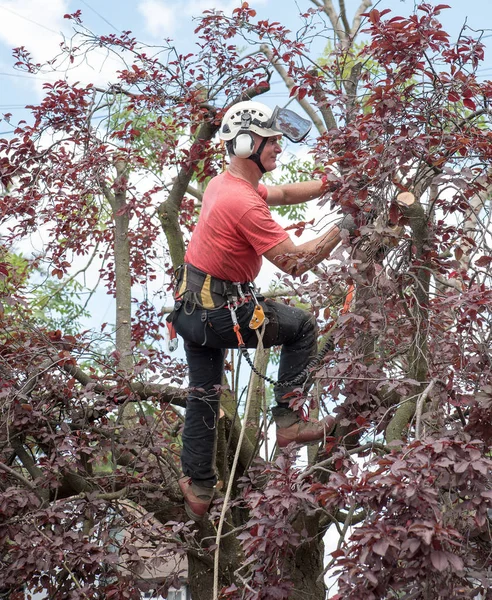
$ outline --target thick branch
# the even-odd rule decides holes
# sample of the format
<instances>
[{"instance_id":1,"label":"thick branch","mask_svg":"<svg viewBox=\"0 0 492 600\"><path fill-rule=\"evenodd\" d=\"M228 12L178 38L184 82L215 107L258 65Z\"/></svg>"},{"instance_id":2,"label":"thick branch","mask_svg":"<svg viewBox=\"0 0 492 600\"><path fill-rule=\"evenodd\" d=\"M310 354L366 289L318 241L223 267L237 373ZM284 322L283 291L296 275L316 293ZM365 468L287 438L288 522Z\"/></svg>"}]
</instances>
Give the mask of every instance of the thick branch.
<instances>
[{"instance_id":1,"label":"thick branch","mask_svg":"<svg viewBox=\"0 0 492 600\"><path fill-rule=\"evenodd\" d=\"M429 236L427 215L419 201L405 204L403 195L403 201L399 203L403 214L408 218L412 232L412 245L415 250L415 257L416 265L414 269L414 275L416 283L414 290L415 301L411 311L414 323L414 335L408 356L409 370L408 377L422 383L418 386L422 389L428 373L428 309L430 277L430 271L425 263L425 257ZM386 442L402 439L404 431L414 416L417 404L416 400L412 399L402 403L395 413L386 429Z\"/></svg>"},{"instance_id":2,"label":"thick branch","mask_svg":"<svg viewBox=\"0 0 492 600\"><path fill-rule=\"evenodd\" d=\"M23 476L11 468L1 462L0 463L0 470L10 475L16 479L25 487L32 491L36 492L36 486Z\"/></svg>"},{"instance_id":3,"label":"thick branch","mask_svg":"<svg viewBox=\"0 0 492 600\"><path fill-rule=\"evenodd\" d=\"M331 108L328 104L326 96L318 80L315 79L313 86L313 96L316 102L322 116L324 122L327 130L333 130L337 129L337 124ZM324 132L318 128L320 134ZM317 75L314 72L313 75Z\"/></svg>"},{"instance_id":4,"label":"thick branch","mask_svg":"<svg viewBox=\"0 0 492 600\"><path fill-rule=\"evenodd\" d=\"M186 391L182 389L162 384L158 384L141 382L126 382L132 393L136 395L141 400L148 400L152 399L184 407ZM94 380L81 369L74 365L66 363L62 365L63 369L72 376L84 386L92 386L95 392L106 395L110 395L116 388L116 386L106 386Z\"/></svg>"},{"instance_id":5,"label":"thick branch","mask_svg":"<svg viewBox=\"0 0 492 600\"><path fill-rule=\"evenodd\" d=\"M113 216L115 224L114 249L116 297L116 349L119 355L119 367L124 371L130 373L133 367L131 347L131 286L130 263L130 245L128 237L129 223L129 215L126 209L127 165L124 160L117 160L115 166L117 174L114 186L114 203Z\"/></svg>"}]
</instances>

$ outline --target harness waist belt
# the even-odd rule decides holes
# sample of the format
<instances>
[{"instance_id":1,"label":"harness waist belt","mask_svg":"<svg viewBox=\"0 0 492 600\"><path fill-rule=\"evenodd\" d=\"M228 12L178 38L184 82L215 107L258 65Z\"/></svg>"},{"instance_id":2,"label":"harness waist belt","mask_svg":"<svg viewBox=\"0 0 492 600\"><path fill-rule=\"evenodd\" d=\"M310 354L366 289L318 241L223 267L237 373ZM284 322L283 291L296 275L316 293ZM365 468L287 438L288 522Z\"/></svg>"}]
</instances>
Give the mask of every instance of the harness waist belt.
<instances>
[{"instance_id":1,"label":"harness waist belt","mask_svg":"<svg viewBox=\"0 0 492 600\"><path fill-rule=\"evenodd\" d=\"M175 298L181 298L187 296L192 296L193 302L202 308L210 310L221 308L229 302L236 302L240 299L249 294L252 286L250 282L239 283L220 279L212 276L204 272L190 264L185 263L176 269L176 279Z\"/></svg>"}]
</instances>

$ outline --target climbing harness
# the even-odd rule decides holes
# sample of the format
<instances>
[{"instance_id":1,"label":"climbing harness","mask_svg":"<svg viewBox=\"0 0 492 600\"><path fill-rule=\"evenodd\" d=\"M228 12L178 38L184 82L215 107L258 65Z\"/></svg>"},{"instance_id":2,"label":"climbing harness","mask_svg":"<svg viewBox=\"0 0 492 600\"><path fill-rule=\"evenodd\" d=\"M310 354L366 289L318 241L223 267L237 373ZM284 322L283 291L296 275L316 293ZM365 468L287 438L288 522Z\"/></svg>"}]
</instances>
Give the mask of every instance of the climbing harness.
<instances>
[{"instance_id":1,"label":"climbing harness","mask_svg":"<svg viewBox=\"0 0 492 600\"><path fill-rule=\"evenodd\" d=\"M178 310L182 308L187 314L191 314L197 307L205 311L226 308L236 307L253 299L256 307L250 326L253 329L261 326L265 319L263 311L257 299L253 282L233 282L214 277L189 264L185 263L177 268L175 272L174 290L175 305L174 309L166 318L166 323L169 335L169 352L174 351L177 347L177 338L174 323ZM238 323L235 332L240 335Z\"/></svg>"},{"instance_id":2,"label":"climbing harness","mask_svg":"<svg viewBox=\"0 0 492 600\"><path fill-rule=\"evenodd\" d=\"M315 367L319 366L328 352L334 350L334 345L331 339L331 334L335 325L329 330L328 336L323 345L316 355L311 359L303 370L293 378L282 382L277 381L262 373L256 368L243 340L236 314L236 304L233 298L228 298L228 305L231 315L231 319L233 323L233 329L236 334L238 345L238 349L255 375L278 388L289 387L293 385L302 384L307 380L311 372ZM258 301L253 287L251 291L252 298L255 303L253 315L249 324L250 329L257 330L263 325L268 323L262 307Z\"/></svg>"},{"instance_id":3,"label":"climbing harness","mask_svg":"<svg viewBox=\"0 0 492 600\"><path fill-rule=\"evenodd\" d=\"M263 308L258 298L256 286L251 282L236 282L219 279L204 272L189 264L184 264L177 269L176 274L175 294L176 306L190 307L191 312L197 307L207 310L214 310L224 308L229 309L233 330L237 339L238 349L255 375L278 388L289 387L293 385L302 385L307 381L312 370L320 365L327 354L335 348L331 336L338 322L331 327L321 348L300 373L291 379L280 382L262 373L256 368L244 342L236 312L239 307L245 303L253 301L254 305L253 313L249 323L249 328L255 330L261 341L264 331L264 327L269 323ZM166 319L170 337L169 350L174 349L174 345L177 340L173 325L174 316L172 312ZM340 312L341 316L349 310L354 294L354 287L350 285L343 307Z\"/></svg>"}]
</instances>

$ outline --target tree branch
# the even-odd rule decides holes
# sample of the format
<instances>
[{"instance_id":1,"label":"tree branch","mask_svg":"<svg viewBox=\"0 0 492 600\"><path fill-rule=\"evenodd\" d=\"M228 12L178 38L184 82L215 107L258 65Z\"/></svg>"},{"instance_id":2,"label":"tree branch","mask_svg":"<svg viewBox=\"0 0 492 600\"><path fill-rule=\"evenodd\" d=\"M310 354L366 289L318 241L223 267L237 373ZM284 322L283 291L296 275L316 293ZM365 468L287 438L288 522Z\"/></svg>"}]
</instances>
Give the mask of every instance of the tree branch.
<instances>
[{"instance_id":1,"label":"tree branch","mask_svg":"<svg viewBox=\"0 0 492 600\"><path fill-rule=\"evenodd\" d=\"M280 75L289 91L295 86L294 80L289 76L287 72L279 63L278 59L274 58L272 51L266 44L261 44L260 49L265 55L278 73ZM305 98L299 99L297 96L296 100L313 122L313 123L321 136L326 130L326 129L322 121L318 116L316 112Z\"/></svg>"},{"instance_id":2,"label":"tree branch","mask_svg":"<svg viewBox=\"0 0 492 600\"><path fill-rule=\"evenodd\" d=\"M418 399L416 409L416 424L415 439L421 439L421 420L423 407L425 402L427 398L431 392L437 380L434 378L425 389Z\"/></svg>"}]
</instances>

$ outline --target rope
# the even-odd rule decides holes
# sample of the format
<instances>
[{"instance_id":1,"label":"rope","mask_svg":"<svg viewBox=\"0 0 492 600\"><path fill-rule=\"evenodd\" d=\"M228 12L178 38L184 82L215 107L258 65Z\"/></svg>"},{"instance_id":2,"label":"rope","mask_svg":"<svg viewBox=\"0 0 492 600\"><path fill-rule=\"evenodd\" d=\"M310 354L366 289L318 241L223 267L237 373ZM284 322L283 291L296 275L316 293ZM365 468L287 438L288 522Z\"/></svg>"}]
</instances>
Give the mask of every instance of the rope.
<instances>
[{"instance_id":1,"label":"rope","mask_svg":"<svg viewBox=\"0 0 492 600\"><path fill-rule=\"evenodd\" d=\"M228 485L224 499L220 518L217 529L217 533L215 541L216 546L214 560L214 573L213 596L213 600L218 600L219 559L220 553L220 541L223 525L232 488L234 477L239 459L240 452L246 429L250 406L253 393L253 386L250 384L246 400L244 416L234 458L229 477ZM256 331L258 339L257 350L263 350L263 341L264 325L260 331ZM254 371L258 376L258 371L253 364Z\"/></svg>"},{"instance_id":2,"label":"rope","mask_svg":"<svg viewBox=\"0 0 492 600\"><path fill-rule=\"evenodd\" d=\"M218 600L219 561L220 553L220 541L235 474L246 429L250 406L254 387L249 385L247 394L243 421L229 477L228 485L224 498L223 505L217 529L215 544L213 590L213 600ZM238 338L238 347L254 374L261 379L279 387L305 382L313 368L319 365L324 357L329 351L335 349L331 336L337 324L336 322L329 331L326 340L316 356L311 359L303 371L292 379L284 382L278 382L260 372L253 362L239 332L239 327L236 322L234 329ZM265 324L262 324L261 330L256 330L258 340L256 357L263 349L263 339ZM354 289L351 285L341 314L348 312L354 295Z\"/></svg>"}]
</instances>

